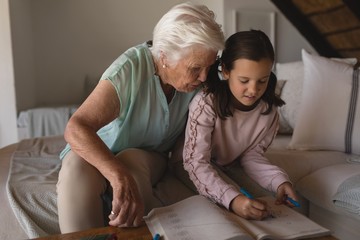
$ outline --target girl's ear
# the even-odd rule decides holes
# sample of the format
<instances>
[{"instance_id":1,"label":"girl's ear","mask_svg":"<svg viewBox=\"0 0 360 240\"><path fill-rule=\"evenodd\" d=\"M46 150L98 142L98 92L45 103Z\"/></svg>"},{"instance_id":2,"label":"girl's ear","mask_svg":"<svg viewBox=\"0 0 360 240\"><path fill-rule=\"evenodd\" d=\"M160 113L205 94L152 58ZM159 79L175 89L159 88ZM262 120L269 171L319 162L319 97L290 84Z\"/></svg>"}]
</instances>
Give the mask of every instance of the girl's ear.
<instances>
[{"instance_id":1,"label":"girl's ear","mask_svg":"<svg viewBox=\"0 0 360 240\"><path fill-rule=\"evenodd\" d=\"M222 66L222 73L224 80L228 80L230 77L230 73L224 66L223 64Z\"/></svg>"}]
</instances>

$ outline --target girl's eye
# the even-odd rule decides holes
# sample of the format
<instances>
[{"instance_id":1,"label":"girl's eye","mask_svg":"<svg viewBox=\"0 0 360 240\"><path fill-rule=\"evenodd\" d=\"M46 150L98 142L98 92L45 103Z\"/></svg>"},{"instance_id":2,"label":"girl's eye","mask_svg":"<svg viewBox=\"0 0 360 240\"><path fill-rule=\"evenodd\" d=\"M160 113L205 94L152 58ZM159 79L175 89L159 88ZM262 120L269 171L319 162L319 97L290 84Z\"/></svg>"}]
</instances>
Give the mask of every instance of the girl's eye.
<instances>
[{"instance_id":1,"label":"girl's eye","mask_svg":"<svg viewBox=\"0 0 360 240\"><path fill-rule=\"evenodd\" d=\"M247 79L240 79L240 82L244 84L248 83L250 81Z\"/></svg>"},{"instance_id":2,"label":"girl's eye","mask_svg":"<svg viewBox=\"0 0 360 240\"><path fill-rule=\"evenodd\" d=\"M259 83L262 84L266 84L268 82L268 78L263 79L259 80Z\"/></svg>"}]
</instances>

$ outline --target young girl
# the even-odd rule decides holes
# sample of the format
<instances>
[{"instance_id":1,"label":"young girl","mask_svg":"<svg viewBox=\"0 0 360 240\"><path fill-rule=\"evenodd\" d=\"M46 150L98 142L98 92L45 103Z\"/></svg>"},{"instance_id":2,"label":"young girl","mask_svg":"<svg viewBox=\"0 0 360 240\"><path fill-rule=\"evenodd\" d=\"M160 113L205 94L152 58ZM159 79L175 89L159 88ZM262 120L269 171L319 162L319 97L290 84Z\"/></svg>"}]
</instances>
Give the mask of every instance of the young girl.
<instances>
[{"instance_id":1,"label":"young girl","mask_svg":"<svg viewBox=\"0 0 360 240\"><path fill-rule=\"evenodd\" d=\"M244 218L260 220L268 216L269 212L265 203L241 192L241 182L234 182L235 177L230 175L227 170L235 167L238 162L248 176L268 191L275 192L278 204L284 203L293 206L287 197L298 200L286 173L278 167L272 164L265 158L264 154L277 133L279 118L277 108L285 103L275 94L276 76L271 72L274 62L274 50L268 37L261 31L253 30L236 33L227 39L221 58L211 67L204 89L195 96L189 107L189 115L185 135L185 141L183 153L183 164L198 192L202 195L208 197ZM238 171L234 175L242 173ZM250 193L253 189L247 189Z\"/></svg>"}]
</instances>

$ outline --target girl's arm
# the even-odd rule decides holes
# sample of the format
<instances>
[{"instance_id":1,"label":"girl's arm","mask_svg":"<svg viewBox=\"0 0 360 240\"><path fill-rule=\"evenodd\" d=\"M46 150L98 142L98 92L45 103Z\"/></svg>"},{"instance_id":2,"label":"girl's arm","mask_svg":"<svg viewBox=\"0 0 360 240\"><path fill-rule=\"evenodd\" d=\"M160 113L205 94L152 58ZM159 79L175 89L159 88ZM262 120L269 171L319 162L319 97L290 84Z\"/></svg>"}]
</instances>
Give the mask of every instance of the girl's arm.
<instances>
[{"instance_id":1,"label":"girl's arm","mask_svg":"<svg viewBox=\"0 0 360 240\"><path fill-rule=\"evenodd\" d=\"M205 98L202 94L198 94L194 98L189 107L189 115L185 135L185 141L183 154L184 166L185 170L187 170L192 181L200 194L210 198L220 204L229 209L230 203L236 196L240 194L238 189L224 181L217 171L212 165L210 160L212 147L212 135L216 118L216 115L212 107L207 103Z\"/></svg>"},{"instance_id":2,"label":"girl's arm","mask_svg":"<svg viewBox=\"0 0 360 240\"><path fill-rule=\"evenodd\" d=\"M275 137L278 129L278 125L279 117L277 111L269 121L270 125L267 129L266 133L259 142L245 153L241 159L241 164L247 174L255 181L261 186L266 189L275 193L280 185L286 182L290 183L290 179L285 171L277 166L271 163L264 155L267 149L271 144ZM276 111L274 107L273 111ZM269 117L271 115L265 115Z\"/></svg>"}]
</instances>

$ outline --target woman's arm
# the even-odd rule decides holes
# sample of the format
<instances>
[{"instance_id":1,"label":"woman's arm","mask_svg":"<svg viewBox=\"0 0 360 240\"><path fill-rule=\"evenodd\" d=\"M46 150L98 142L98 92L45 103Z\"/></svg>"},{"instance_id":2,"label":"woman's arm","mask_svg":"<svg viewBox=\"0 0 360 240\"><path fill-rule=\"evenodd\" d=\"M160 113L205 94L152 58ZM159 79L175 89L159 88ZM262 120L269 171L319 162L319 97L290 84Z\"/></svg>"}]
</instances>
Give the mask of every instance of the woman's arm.
<instances>
[{"instance_id":1,"label":"woman's arm","mask_svg":"<svg viewBox=\"0 0 360 240\"><path fill-rule=\"evenodd\" d=\"M72 116L69 121L65 130L64 136L66 141L70 144L72 150L100 171L107 172L106 162L114 160L114 156L107 146L103 142L97 134L97 131L102 127L109 123L116 118L120 110L120 104L115 90L110 81L101 80L94 90L84 102Z\"/></svg>"},{"instance_id":2,"label":"woman's arm","mask_svg":"<svg viewBox=\"0 0 360 240\"><path fill-rule=\"evenodd\" d=\"M101 80L90 95L73 115L70 119L65 130L65 138L73 151L92 165L109 181L113 189L113 211L119 214L109 223L115 226L137 226L141 224L144 211L142 202L139 196L138 190L134 180L120 161L117 161L114 155L96 133L99 129L112 121L119 115L120 109L120 103L115 90L110 81L105 80Z\"/></svg>"}]
</instances>

